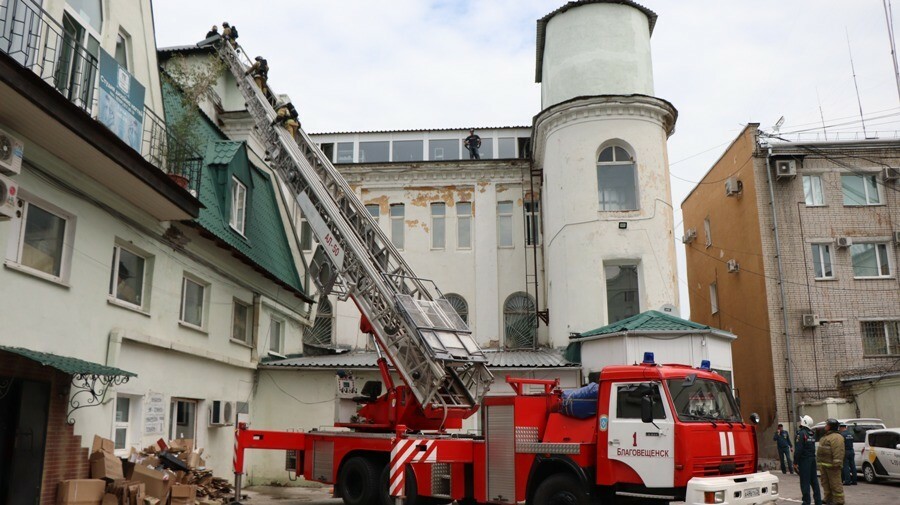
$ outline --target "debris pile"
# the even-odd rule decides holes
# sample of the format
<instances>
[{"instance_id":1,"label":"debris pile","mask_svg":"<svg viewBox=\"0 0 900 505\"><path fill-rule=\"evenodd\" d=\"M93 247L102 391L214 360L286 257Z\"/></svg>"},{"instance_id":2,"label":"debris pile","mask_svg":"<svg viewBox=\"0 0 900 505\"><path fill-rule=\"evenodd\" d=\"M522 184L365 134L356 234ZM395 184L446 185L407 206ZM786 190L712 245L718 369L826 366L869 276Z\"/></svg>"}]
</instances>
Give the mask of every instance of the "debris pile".
<instances>
[{"instance_id":1,"label":"debris pile","mask_svg":"<svg viewBox=\"0 0 900 505\"><path fill-rule=\"evenodd\" d=\"M61 481L58 488L57 505L220 505L233 496L233 488L229 481L214 476L203 458L203 449L195 450L193 439L177 439L166 442L162 439L140 451L133 449L126 460L114 455L114 442L95 435L90 457L91 479L73 479Z\"/></svg>"}]
</instances>

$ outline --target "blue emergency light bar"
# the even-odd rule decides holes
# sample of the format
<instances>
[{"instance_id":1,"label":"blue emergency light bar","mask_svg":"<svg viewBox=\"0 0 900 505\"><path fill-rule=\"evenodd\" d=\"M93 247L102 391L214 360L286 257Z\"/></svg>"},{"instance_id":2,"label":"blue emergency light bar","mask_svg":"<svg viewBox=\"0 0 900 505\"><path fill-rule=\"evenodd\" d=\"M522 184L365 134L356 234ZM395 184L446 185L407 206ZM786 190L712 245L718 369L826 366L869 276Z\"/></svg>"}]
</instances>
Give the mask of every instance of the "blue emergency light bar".
<instances>
[{"instance_id":1,"label":"blue emergency light bar","mask_svg":"<svg viewBox=\"0 0 900 505\"><path fill-rule=\"evenodd\" d=\"M652 352L644 352L642 365L643 364L651 364L649 365L655 364L654 359L654 353Z\"/></svg>"},{"instance_id":2,"label":"blue emergency light bar","mask_svg":"<svg viewBox=\"0 0 900 505\"><path fill-rule=\"evenodd\" d=\"M711 364L710 360L702 360L701 362L700 369L708 371L711 369Z\"/></svg>"}]
</instances>

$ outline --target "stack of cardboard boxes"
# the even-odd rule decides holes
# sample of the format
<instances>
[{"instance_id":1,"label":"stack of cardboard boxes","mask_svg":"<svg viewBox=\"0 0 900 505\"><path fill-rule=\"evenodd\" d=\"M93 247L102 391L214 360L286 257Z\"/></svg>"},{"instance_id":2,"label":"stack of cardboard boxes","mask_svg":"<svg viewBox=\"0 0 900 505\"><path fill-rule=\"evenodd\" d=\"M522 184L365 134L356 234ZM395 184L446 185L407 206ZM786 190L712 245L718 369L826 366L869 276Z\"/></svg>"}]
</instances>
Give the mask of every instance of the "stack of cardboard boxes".
<instances>
[{"instance_id":1,"label":"stack of cardboard boxes","mask_svg":"<svg viewBox=\"0 0 900 505\"><path fill-rule=\"evenodd\" d=\"M193 440L175 440L167 444L162 440L143 451L132 451L128 458L124 460L115 456L113 441L95 435L90 457L90 470L92 479L74 479L61 482L58 489L58 505L220 505L232 490L229 482L212 476L212 472L204 469L205 463L202 458L202 451L193 451Z\"/></svg>"}]
</instances>

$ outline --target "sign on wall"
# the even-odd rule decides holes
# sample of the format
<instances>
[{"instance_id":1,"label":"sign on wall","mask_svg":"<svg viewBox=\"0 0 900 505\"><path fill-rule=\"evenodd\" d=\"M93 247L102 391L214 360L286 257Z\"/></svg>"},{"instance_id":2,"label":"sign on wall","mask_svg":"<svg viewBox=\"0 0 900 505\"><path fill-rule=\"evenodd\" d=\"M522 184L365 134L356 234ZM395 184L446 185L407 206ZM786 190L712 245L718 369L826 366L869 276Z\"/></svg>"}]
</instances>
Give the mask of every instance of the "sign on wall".
<instances>
[{"instance_id":1,"label":"sign on wall","mask_svg":"<svg viewBox=\"0 0 900 505\"><path fill-rule=\"evenodd\" d=\"M106 126L136 151L141 152L142 125L145 88L107 52L100 50L99 121Z\"/></svg>"},{"instance_id":2,"label":"sign on wall","mask_svg":"<svg viewBox=\"0 0 900 505\"><path fill-rule=\"evenodd\" d=\"M160 393L151 392L146 395L144 403L143 424L144 436L164 436L165 407L164 396Z\"/></svg>"}]
</instances>

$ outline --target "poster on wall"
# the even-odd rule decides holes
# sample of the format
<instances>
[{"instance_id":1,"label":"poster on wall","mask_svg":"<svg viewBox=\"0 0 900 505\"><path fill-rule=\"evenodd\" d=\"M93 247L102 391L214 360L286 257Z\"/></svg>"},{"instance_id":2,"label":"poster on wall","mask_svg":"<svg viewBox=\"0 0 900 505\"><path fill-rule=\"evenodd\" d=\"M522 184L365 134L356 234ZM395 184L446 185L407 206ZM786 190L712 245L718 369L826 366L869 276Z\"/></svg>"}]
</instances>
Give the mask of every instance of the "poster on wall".
<instances>
[{"instance_id":1,"label":"poster on wall","mask_svg":"<svg viewBox=\"0 0 900 505\"><path fill-rule=\"evenodd\" d=\"M99 110L99 120L103 124L135 150L141 153L141 140L145 89L127 70L120 66L113 56L101 49L99 66L100 78L98 102Z\"/></svg>"},{"instance_id":2,"label":"poster on wall","mask_svg":"<svg viewBox=\"0 0 900 505\"><path fill-rule=\"evenodd\" d=\"M143 419L144 436L150 437L160 436L164 436L165 405L162 393L156 393L151 391L145 396Z\"/></svg>"}]
</instances>

